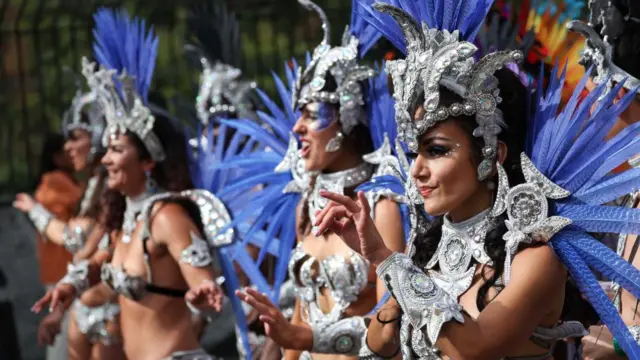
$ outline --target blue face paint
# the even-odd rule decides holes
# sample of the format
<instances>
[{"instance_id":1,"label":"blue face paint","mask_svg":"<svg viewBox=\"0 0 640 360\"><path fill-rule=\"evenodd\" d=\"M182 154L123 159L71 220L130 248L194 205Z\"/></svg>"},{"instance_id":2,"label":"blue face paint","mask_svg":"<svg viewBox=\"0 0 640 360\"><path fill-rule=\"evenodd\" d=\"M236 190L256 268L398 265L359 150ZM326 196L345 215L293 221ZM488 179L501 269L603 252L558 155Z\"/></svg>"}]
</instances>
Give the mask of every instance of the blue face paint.
<instances>
[{"instance_id":1,"label":"blue face paint","mask_svg":"<svg viewBox=\"0 0 640 360\"><path fill-rule=\"evenodd\" d=\"M328 103L317 102L313 102L306 105L307 112L308 110L310 122L311 120L310 130L315 131L321 131L326 129L333 124L336 120L336 116L335 107Z\"/></svg>"}]
</instances>

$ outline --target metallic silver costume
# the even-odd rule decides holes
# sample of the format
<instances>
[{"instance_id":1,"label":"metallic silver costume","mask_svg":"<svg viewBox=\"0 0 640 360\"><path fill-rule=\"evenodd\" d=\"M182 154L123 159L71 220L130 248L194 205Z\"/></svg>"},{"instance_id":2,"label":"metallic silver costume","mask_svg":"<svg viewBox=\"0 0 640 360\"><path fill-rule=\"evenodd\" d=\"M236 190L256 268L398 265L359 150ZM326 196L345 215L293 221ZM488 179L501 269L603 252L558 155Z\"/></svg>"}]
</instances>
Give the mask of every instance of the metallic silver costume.
<instances>
[{"instance_id":1,"label":"metallic silver costume","mask_svg":"<svg viewBox=\"0 0 640 360\"><path fill-rule=\"evenodd\" d=\"M108 322L116 320L120 312L120 308L118 304L112 303L107 303L99 306L91 307L87 306L76 300L73 307L76 322L80 332L87 336L92 343L101 343L105 345L111 345L119 343L121 339L117 336L109 334L106 325Z\"/></svg>"}]
</instances>

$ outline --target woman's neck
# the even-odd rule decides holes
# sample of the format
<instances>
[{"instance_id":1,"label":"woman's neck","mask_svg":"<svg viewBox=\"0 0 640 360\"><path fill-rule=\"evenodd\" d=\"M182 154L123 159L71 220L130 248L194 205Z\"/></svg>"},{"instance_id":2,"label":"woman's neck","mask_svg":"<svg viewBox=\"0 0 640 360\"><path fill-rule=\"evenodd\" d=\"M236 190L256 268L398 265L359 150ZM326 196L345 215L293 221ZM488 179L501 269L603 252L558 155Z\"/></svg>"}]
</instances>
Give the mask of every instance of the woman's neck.
<instances>
[{"instance_id":1,"label":"woman's neck","mask_svg":"<svg viewBox=\"0 0 640 360\"><path fill-rule=\"evenodd\" d=\"M491 191L487 190L479 190L464 202L456 209L448 213L448 216L451 222L456 223L462 222L469 219L478 214L491 207L493 202L493 197Z\"/></svg>"},{"instance_id":2,"label":"woman's neck","mask_svg":"<svg viewBox=\"0 0 640 360\"><path fill-rule=\"evenodd\" d=\"M327 174L334 173L354 168L361 164L363 160L357 153L350 151L343 151L343 152L336 161L325 168L321 172Z\"/></svg>"}]
</instances>

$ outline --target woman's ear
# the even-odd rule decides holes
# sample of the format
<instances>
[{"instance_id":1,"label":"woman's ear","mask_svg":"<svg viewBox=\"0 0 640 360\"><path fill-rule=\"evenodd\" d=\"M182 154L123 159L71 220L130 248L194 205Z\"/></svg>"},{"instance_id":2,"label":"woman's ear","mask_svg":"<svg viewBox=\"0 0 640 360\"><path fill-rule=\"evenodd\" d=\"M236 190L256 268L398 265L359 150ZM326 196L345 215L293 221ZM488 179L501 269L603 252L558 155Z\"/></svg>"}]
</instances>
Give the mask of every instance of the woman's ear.
<instances>
[{"instance_id":1,"label":"woman's ear","mask_svg":"<svg viewBox=\"0 0 640 360\"><path fill-rule=\"evenodd\" d=\"M497 144L497 161L501 164L503 164L506 159L508 153L508 149L506 144L502 141L498 141Z\"/></svg>"},{"instance_id":2,"label":"woman's ear","mask_svg":"<svg viewBox=\"0 0 640 360\"><path fill-rule=\"evenodd\" d=\"M145 173L150 172L155 168L156 164L156 162L152 160L142 160L141 164L143 169Z\"/></svg>"}]
</instances>

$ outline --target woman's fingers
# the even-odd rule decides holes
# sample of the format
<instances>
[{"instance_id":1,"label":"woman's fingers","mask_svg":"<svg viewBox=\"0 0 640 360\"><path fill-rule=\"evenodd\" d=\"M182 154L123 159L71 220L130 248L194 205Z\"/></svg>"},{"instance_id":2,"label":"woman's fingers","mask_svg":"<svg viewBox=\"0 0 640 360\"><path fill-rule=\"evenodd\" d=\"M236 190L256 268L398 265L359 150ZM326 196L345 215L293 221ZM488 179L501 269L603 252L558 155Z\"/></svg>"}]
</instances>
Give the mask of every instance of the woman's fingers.
<instances>
[{"instance_id":1,"label":"woman's fingers","mask_svg":"<svg viewBox=\"0 0 640 360\"><path fill-rule=\"evenodd\" d=\"M316 222L316 229L314 235L317 236L324 233L326 230L331 228L338 220L336 220L350 215L347 210L344 206L334 206L327 211L322 218L318 218Z\"/></svg>"},{"instance_id":2,"label":"woman's fingers","mask_svg":"<svg viewBox=\"0 0 640 360\"><path fill-rule=\"evenodd\" d=\"M254 297L250 295L238 290L236 294L241 300L251 306L262 315L270 315L271 306L270 306L259 301Z\"/></svg>"},{"instance_id":3,"label":"woman's fingers","mask_svg":"<svg viewBox=\"0 0 640 360\"><path fill-rule=\"evenodd\" d=\"M358 201L362 209L364 214L368 216L370 213L371 215L371 210L369 202L364 192L360 191L357 194Z\"/></svg>"},{"instance_id":4,"label":"woman's fingers","mask_svg":"<svg viewBox=\"0 0 640 360\"><path fill-rule=\"evenodd\" d=\"M32 306L31 311L35 313L36 313L40 312L45 305L51 300L51 291L48 291L45 295Z\"/></svg>"},{"instance_id":5,"label":"woman's fingers","mask_svg":"<svg viewBox=\"0 0 640 360\"><path fill-rule=\"evenodd\" d=\"M356 213L361 210L360 206L348 196L338 194L324 190L321 190L320 193L321 196L327 199L335 202L341 205L345 206L345 208L351 212Z\"/></svg>"}]
</instances>

